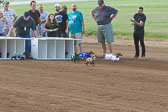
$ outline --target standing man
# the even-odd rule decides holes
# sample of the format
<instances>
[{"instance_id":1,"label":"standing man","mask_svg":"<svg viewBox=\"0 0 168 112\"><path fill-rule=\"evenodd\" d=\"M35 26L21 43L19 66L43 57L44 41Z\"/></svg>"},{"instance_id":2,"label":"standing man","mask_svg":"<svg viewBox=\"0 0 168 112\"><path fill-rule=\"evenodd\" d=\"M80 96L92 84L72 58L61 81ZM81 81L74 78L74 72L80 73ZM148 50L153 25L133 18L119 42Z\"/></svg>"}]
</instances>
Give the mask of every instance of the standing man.
<instances>
[{"instance_id":1,"label":"standing man","mask_svg":"<svg viewBox=\"0 0 168 112\"><path fill-rule=\"evenodd\" d=\"M117 10L109 6L107 6L105 5L103 0L98 0L98 7L97 7L93 10L92 10L91 14L94 20L96 21L97 25L97 35L98 43L102 43L103 53L103 57L102 57L103 59L106 53L106 46L105 39L108 44L109 51L111 54L112 56L112 42L114 42L114 38L112 26L111 21L112 23L112 21L116 16L118 12Z\"/></svg>"},{"instance_id":2,"label":"standing man","mask_svg":"<svg viewBox=\"0 0 168 112\"><path fill-rule=\"evenodd\" d=\"M32 17L31 18L29 12L25 12L24 15L24 16L19 17L14 24L10 29L7 35L5 36L9 37L11 32L12 32L15 27L16 29L16 37L26 38L30 38L30 29L31 29L33 30L36 37L38 37L37 32L35 25L35 23ZM25 51L30 53L31 51L31 40L26 40L25 49Z\"/></svg>"},{"instance_id":3,"label":"standing man","mask_svg":"<svg viewBox=\"0 0 168 112\"><path fill-rule=\"evenodd\" d=\"M145 53L146 51L144 41L144 29L146 18L145 14L143 12L143 7L139 7L138 10L138 14L137 12L134 16L132 20L131 18L131 24L134 25L134 33L133 33L135 48L135 52L136 50L134 58L138 58L139 56L139 42L140 40L140 44L142 48L142 53L141 57L144 58L145 58Z\"/></svg>"},{"instance_id":4,"label":"standing man","mask_svg":"<svg viewBox=\"0 0 168 112\"><path fill-rule=\"evenodd\" d=\"M55 8L56 12L55 14L55 18L58 24L58 30L56 36L59 37L67 37L67 34L65 33L66 27L66 22L68 18L68 15L64 12L60 10L60 5L59 4L55 4Z\"/></svg>"},{"instance_id":5,"label":"standing man","mask_svg":"<svg viewBox=\"0 0 168 112\"><path fill-rule=\"evenodd\" d=\"M84 28L84 22L82 13L79 11L77 11L77 6L76 4L72 4L72 12L69 13L68 17L67 28L66 32L68 33L69 30L69 36L70 38L81 39L81 40L79 40L75 41L75 44L74 48L76 54L77 52L77 44L79 45L80 51L81 52L82 52L82 33L83 35L85 31Z\"/></svg>"},{"instance_id":6,"label":"standing man","mask_svg":"<svg viewBox=\"0 0 168 112\"><path fill-rule=\"evenodd\" d=\"M62 11L66 13L67 15L67 6L65 5L62 6Z\"/></svg>"},{"instance_id":7,"label":"standing man","mask_svg":"<svg viewBox=\"0 0 168 112\"><path fill-rule=\"evenodd\" d=\"M41 22L41 36L43 37L47 37L47 33L44 29L45 27L45 23L48 16L48 13L46 12L44 12L43 6L44 5L40 4L38 10L39 8Z\"/></svg>"},{"instance_id":8,"label":"standing man","mask_svg":"<svg viewBox=\"0 0 168 112\"><path fill-rule=\"evenodd\" d=\"M31 1L30 6L30 11L29 9L30 16L34 19L37 31L37 32L40 37L41 31L41 24L40 13L37 9L36 11L36 2L35 1ZM33 37L35 36L32 29L31 31L30 29L30 36Z\"/></svg>"},{"instance_id":9,"label":"standing man","mask_svg":"<svg viewBox=\"0 0 168 112\"><path fill-rule=\"evenodd\" d=\"M9 2L3 2L3 9L0 10L3 12L3 17L7 19L8 23L9 24L6 24L4 29L6 34L8 34L9 30L13 25L13 24L16 20L17 19L17 15L15 11L13 10L8 8L9 6ZM12 31L10 35L10 37L14 37L15 35L14 31Z\"/></svg>"}]
</instances>

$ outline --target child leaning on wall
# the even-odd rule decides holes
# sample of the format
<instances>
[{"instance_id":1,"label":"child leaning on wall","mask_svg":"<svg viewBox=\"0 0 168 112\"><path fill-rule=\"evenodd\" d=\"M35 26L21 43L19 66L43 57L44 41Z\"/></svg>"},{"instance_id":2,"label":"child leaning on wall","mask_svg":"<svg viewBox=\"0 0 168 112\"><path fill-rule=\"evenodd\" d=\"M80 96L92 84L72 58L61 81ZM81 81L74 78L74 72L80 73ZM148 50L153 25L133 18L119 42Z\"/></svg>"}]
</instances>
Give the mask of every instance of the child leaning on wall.
<instances>
[{"instance_id":1,"label":"child leaning on wall","mask_svg":"<svg viewBox=\"0 0 168 112\"><path fill-rule=\"evenodd\" d=\"M4 30L4 24L8 24L7 19L3 17L3 14L1 10L0 13L0 36L5 36L6 34Z\"/></svg>"}]
</instances>

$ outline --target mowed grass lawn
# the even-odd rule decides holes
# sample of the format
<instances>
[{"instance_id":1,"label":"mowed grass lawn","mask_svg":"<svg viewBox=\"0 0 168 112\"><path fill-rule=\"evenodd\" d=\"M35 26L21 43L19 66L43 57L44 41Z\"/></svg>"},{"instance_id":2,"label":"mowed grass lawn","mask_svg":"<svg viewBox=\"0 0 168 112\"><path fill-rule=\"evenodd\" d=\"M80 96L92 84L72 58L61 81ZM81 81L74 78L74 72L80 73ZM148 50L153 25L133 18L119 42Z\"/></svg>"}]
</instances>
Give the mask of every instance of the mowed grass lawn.
<instances>
[{"instance_id":1,"label":"mowed grass lawn","mask_svg":"<svg viewBox=\"0 0 168 112\"><path fill-rule=\"evenodd\" d=\"M137 8L141 6L144 7L144 13L145 13L147 17L146 26L145 25L146 36L144 37L153 38L168 38L168 4L167 0L104 0L106 5L111 6L117 9L118 9L119 12L116 18L112 21L114 32L116 36L123 36L132 37L133 27L134 26L130 25L130 21L129 21L137 11ZM78 10L82 12L84 16L85 28L87 36L88 35L92 34L96 34L96 25L95 20L94 22L91 16L90 17L90 13L96 6L97 8L97 0L93 1L85 2L76 2L78 6ZM14 9L18 14L20 17L25 11L29 10L29 5L19 5L17 6L10 6L10 8ZM44 10L50 13L55 13L54 7L54 3L49 3L51 4L44 4ZM64 3L60 3L60 5L67 5L68 9L68 14L71 10L71 6L72 2L66 2ZM39 5L37 0L37 7Z\"/></svg>"}]
</instances>

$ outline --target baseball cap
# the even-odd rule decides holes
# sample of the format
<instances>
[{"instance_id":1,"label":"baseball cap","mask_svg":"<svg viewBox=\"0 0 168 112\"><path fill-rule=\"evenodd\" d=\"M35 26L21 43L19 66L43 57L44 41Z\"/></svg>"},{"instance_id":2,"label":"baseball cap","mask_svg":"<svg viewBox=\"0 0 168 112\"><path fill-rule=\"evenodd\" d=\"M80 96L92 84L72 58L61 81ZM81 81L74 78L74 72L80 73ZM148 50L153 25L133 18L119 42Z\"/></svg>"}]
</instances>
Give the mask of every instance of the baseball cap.
<instances>
[{"instance_id":1,"label":"baseball cap","mask_svg":"<svg viewBox=\"0 0 168 112\"><path fill-rule=\"evenodd\" d=\"M9 2L8 1L4 1L3 4L4 5L5 4L9 4Z\"/></svg>"},{"instance_id":2,"label":"baseball cap","mask_svg":"<svg viewBox=\"0 0 168 112\"><path fill-rule=\"evenodd\" d=\"M104 5L104 1L102 0L98 0L98 4L100 7L103 3Z\"/></svg>"},{"instance_id":3,"label":"baseball cap","mask_svg":"<svg viewBox=\"0 0 168 112\"><path fill-rule=\"evenodd\" d=\"M25 12L24 14L24 17L28 18L26 17L30 16L30 13L29 12Z\"/></svg>"},{"instance_id":4,"label":"baseball cap","mask_svg":"<svg viewBox=\"0 0 168 112\"><path fill-rule=\"evenodd\" d=\"M60 4L55 4L54 7L60 7Z\"/></svg>"}]
</instances>

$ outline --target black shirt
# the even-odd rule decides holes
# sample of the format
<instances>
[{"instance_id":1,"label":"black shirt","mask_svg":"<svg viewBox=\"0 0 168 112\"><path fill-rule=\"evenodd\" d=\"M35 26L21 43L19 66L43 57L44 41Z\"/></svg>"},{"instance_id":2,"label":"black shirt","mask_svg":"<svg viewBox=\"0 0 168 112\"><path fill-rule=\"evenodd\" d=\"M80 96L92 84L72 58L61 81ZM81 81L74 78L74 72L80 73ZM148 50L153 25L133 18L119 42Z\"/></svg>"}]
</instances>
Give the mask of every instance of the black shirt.
<instances>
[{"instance_id":1,"label":"black shirt","mask_svg":"<svg viewBox=\"0 0 168 112\"><path fill-rule=\"evenodd\" d=\"M92 10L92 15L96 17L96 21L98 25L103 25L111 23L111 18L110 20L111 15L116 13L119 12L115 9L109 6L104 6L103 10L100 10L97 6L96 8Z\"/></svg>"},{"instance_id":2,"label":"black shirt","mask_svg":"<svg viewBox=\"0 0 168 112\"><path fill-rule=\"evenodd\" d=\"M22 16L18 18L14 24L13 27L16 28L16 34L19 35L25 35L29 33L30 33L30 28L33 28L31 29L36 30L35 23L32 17L30 17L28 21L25 21L23 17L24 16Z\"/></svg>"},{"instance_id":3,"label":"black shirt","mask_svg":"<svg viewBox=\"0 0 168 112\"><path fill-rule=\"evenodd\" d=\"M34 19L36 26L40 23L39 22L40 14L38 10L35 10L35 12L32 12L32 10L29 10L30 16Z\"/></svg>"},{"instance_id":4,"label":"black shirt","mask_svg":"<svg viewBox=\"0 0 168 112\"><path fill-rule=\"evenodd\" d=\"M65 12L61 11L59 13L55 13L55 18L58 24L58 32L63 33L65 33L66 26L66 22L68 18L68 16Z\"/></svg>"},{"instance_id":5,"label":"black shirt","mask_svg":"<svg viewBox=\"0 0 168 112\"><path fill-rule=\"evenodd\" d=\"M56 29L57 28L56 23L51 23L50 26L46 24L45 23L45 28L48 29ZM48 31L47 34L48 37L56 37L56 31L51 31L53 32Z\"/></svg>"},{"instance_id":6,"label":"black shirt","mask_svg":"<svg viewBox=\"0 0 168 112\"><path fill-rule=\"evenodd\" d=\"M140 15L137 13L136 13L133 18L134 18L136 22L140 23L141 20L144 24L144 25L140 27L141 26L134 25L134 30L137 31L144 31L144 29L146 18L145 14Z\"/></svg>"}]
</instances>

